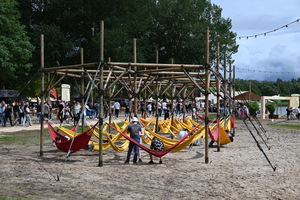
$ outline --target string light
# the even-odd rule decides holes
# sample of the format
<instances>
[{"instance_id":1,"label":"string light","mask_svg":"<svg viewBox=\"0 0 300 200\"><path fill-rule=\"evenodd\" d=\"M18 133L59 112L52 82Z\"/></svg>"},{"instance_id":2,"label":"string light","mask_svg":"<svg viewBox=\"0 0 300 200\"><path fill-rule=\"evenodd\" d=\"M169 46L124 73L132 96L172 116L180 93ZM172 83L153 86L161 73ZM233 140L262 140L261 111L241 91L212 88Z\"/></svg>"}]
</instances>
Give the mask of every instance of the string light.
<instances>
[{"instance_id":1,"label":"string light","mask_svg":"<svg viewBox=\"0 0 300 200\"><path fill-rule=\"evenodd\" d=\"M296 74L296 72L288 72L284 71L286 72L271 71L256 70L254 69L248 69L237 67L236 68L236 69L250 72L266 73L275 74Z\"/></svg>"},{"instance_id":2,"label":"string light","mask_svg":"<svg viewBox=\"0 0 300 200\"><path fill-rule=\"evenodd\" d=\"M281 29L286 28L287 28L291 25L295 23L299 23L300 19L298 19L294 21L282 26L278 28L274 29L273 30L258 34L246 36L238 36L239 39L242 39L247 38L245 39L254 38L252 37L257 38L259 36L263 36L261 35L266 36L268 34L273 33Z\"/></svg>"}]
</instances>

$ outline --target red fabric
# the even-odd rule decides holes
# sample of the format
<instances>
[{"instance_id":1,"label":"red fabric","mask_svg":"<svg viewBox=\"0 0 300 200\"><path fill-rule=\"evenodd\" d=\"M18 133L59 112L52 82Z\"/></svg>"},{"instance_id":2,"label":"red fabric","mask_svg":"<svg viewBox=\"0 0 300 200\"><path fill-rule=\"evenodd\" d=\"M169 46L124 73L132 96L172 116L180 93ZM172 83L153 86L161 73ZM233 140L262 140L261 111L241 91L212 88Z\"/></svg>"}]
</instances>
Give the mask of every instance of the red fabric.
<instances>
[{"instance_id":1,"label":"red fabric","mask_svg":"<svg viewBox=\"0 0 300 200\"><path fill-rule=\"evenodd\" d=\"M48 126L48 130L50 135L52 139L55 143L57 148L60 150L68 153L69 151L69 150L73 153L77 151L86 147L87 146L92 134L92 132L97 124L87 131L84 132L76 136L72 139L68 139L53 128L51 124L46 120L45 121ZM61 142L60 143L56 142L56 139L54 139L58 136L62 137L61 138Z\"/></svg>"},{"instance_id":2,"label":"red fabric","mask_svg":"<svg viewBox=\"0 0 300 200\"><path fill-rule=\"evenodd\" d=\"M114 127L107 123L105 124L109 125L112 128L118 132L124 137L131 142L132 142L138 146L142 149L153 155L157 157L161 157L165 155L171 151L183 141L193 133L201 124L200 124L197 126L176 143L168 149L163 151L159 151L153 150L147 147L136 141L129 136L119 131Z\"/></svg>"},{"instance_id":3,"label":"red fabric","mask_svg":"<svg viewBox=\"0 0 300 200\"><path fill-rule=\"evenodd\" d=\"M209 128L209 133L211 140L216 141L218 140L218 131L219 129L217 124L213 131L212 133Z\"/></svg>"},{"instance_id":4,"label":"red fabric","mask_svg":"<svg viewBox=\"0 0 300 200\"><path fill-rule=\"evenodd\" d=\"M52 96L56 99L57 99L57 95L56 90L57 89L53 88L49 91Z\"/></svg>"},{"instance_id":5,"label":"red fabric","mask_svg":"<svg viewBox=\"0 0 300 200\"><path fill-rule=\"evenodd\" d=\"M235 128L235 115L233 114L231 118L231 128Z\"/></svg>"},{"instance_id":6,"label":"red fabric","mask_svg":"<svg viewBox=\"0 0 300 200\"><path fill-rule=\"evenodd\" d=\"M197 117L204 121L205 121L205 118L201 116L196 113ZM219 121L215 120L209 120L209 122L213 123L217 123Z\"/></svg>"}]
</instances>

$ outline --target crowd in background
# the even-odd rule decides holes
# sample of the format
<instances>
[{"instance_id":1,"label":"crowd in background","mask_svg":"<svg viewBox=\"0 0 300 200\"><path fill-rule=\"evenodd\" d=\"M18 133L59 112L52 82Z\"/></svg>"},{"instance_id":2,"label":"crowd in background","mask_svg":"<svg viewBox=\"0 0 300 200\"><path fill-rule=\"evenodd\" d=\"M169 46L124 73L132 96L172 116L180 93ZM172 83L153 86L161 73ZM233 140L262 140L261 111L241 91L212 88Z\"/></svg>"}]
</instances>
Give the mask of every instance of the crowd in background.
<instances>
[{"instance_id":1,"label":"crowd in background","mask_svg":"<svg viewBox=\"0 0 300 200\"><path fill-rule=\"evenodd\" d=\"M54 103L44 102L44 117L41 116L41 103L33 103L27 102L23 103L5 103L3 100L0 104L0 122L3 127L8 125L13 126L17 125L26 126L30 126L34 123L41 123L42 118L50 119L58 119L60 124L66 123L69 124L73 121L74 126L80 121L82 114L89 118L99 118L100 104L96 102L90 102L85 105L83 110L80 101L63 101L59 100L53 104ZM195 103L190 101L185 103L181 101L165 101L159 100L157 106L158 116L168 120L172 115L178 116L184 113L194 115L198 112L205 112L205 101L199 101ZM134 102L117 100L115 101L111 101L111 113L114 118L118 118L121 114L126 117L132 116L134 109ZM156 101L139 101L137 107L139 115L144 118L152 116L156 116ZM109 114L109 105L106 100L103 105L103 117L107 118ZM230 113L228 106L224 106L221 102L220 107L221 113L226 112L226 115ZM209 112L216 112L216 104L210 103L209 106ZM238 108L237 115L242 115L242 109Z\"/></svg>"}]
</instances>

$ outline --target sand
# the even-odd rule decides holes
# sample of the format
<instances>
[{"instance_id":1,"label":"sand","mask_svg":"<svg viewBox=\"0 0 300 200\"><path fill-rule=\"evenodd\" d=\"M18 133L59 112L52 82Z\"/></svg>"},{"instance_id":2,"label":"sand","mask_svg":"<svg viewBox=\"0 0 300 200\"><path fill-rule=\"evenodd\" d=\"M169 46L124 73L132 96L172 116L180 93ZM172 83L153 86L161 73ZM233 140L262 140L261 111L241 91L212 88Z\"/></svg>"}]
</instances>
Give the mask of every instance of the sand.
<instances>
[{"instance_id":1,"label":"sand","mask_svg":"<svg viewBox=\"0 0 300 200\"><path fill-rule=\"evenodd\" d=\"M263 127L267 130L266 135L270 138L266 142L272 148L268 150L257 134L253 126L249 125L269 159L272 165L277 167L275 173L242 121L237 121L236 134L233 142L222 147L219 153L216 148L209 148L209 163L205 164L204 153L204 144L185 149L176 153L170 153L163 157L163 164L148 165L149 157L146 151L142 153L143 164L137 165L124 165L126 152L119 153L109 149L103 153L103 167L98 167L100 153L87 150L81 150L72 155L65 163L66 153L58 151L52 142L44 143L44 156L39 156L39 144L19 145L0 145L0 197L39 199L162 199L168 200L173 199L265 199L289 200L299 199L300 189L300 152L299 148L300 130L292 130L273 128L266 126L267 122L263 122ZM4 134L15 134L15 131L22 129L39 129L38 125L28 127L0 128L0 136ZM34 135L29 133L28 137L38 137L36 130ZM62 170L59 182L55 179ZM282 120L274 123L287 123ZM262 137L266 139L265 135L261 131ZM158 163L158 157L153 161ZM290 123L298 123L297 120Z\"/></svg>"}]
</instances>

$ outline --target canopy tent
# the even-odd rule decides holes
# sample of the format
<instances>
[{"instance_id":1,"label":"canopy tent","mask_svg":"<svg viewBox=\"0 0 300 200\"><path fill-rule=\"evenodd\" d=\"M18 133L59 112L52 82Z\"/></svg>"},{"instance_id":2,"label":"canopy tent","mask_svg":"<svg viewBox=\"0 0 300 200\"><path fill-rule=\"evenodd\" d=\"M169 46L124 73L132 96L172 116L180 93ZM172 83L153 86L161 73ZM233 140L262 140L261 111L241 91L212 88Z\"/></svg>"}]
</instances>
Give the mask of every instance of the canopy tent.
<instances>
[{"instance_id":1,"label":"canopy tent","mask_svg":"<svg viewBox=\"0 0 300 200\"><path fill-rule=\"evenodd\" d=\"M256 101L261 100L261 97L258 95L250 91L248 91L239 95L235 96L235 100L251 100L253 101L258 100Z\"/></svg>"}]
</instances>

